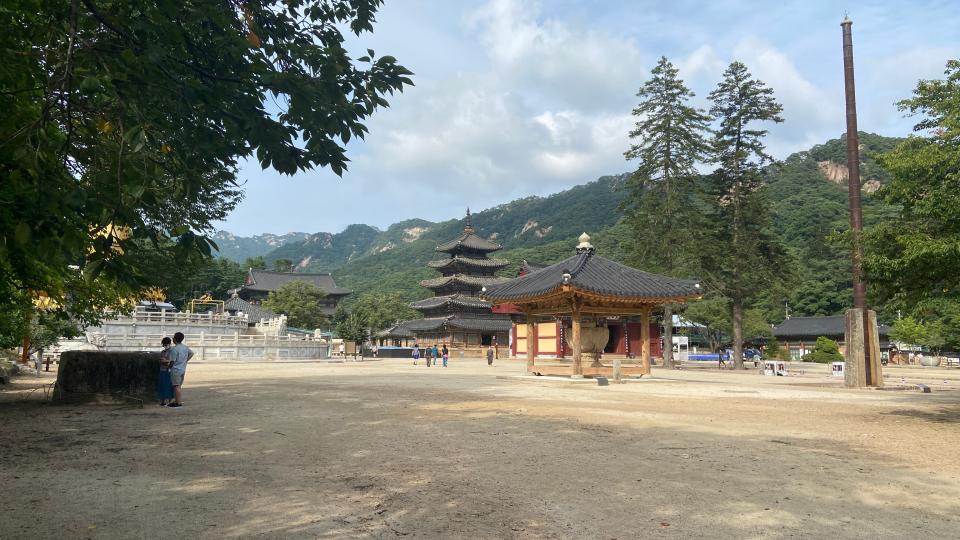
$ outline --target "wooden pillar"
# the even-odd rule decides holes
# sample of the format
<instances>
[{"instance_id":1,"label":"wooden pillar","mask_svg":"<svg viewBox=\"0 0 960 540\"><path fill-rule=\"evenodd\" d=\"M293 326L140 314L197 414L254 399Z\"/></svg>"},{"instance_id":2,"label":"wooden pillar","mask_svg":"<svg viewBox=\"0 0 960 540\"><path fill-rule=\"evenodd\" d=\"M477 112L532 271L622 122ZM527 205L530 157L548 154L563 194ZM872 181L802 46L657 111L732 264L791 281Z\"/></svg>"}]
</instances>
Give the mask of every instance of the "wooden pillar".
<instances>
[{"instance_id":1,"label":"wooden pillar","mask_svg":"<svg viewBox=\"0 0 960 540\"><path fill-rule=\"evenodd\" d=\"M526 344L527 366L527 371L528 373L533 371L535 362L535 353L533 345L534 341L534 335L535 329L533 317L527 312L526 333L526 338L525 336Z\"/></svg>"},{"instance_id":2,"label":"wooden pillar","mask_svg":"<svg viewBox=\"0 0 960 540\"><path fill-rule=\"evenodd\" d=\"M576 378L582 378L583 374L582 365L582 351L581 328L581 320L580 305L577 299L573 299L572 314L572 331L573 353L573 367L572 376Z\"/></svg>"},{"instance_id":3,"label":"wooden pillar","mask_svg":"<svg viewBox=\"0 0 960 540\"><path fill-rule=\"evenodd\" d=\"M650 374L651 370L650 365L650 308L645 308L640 315L641 332L640 339L640 355L641 365L644 371L644 374Z\"/></svg>"}]
</instances>

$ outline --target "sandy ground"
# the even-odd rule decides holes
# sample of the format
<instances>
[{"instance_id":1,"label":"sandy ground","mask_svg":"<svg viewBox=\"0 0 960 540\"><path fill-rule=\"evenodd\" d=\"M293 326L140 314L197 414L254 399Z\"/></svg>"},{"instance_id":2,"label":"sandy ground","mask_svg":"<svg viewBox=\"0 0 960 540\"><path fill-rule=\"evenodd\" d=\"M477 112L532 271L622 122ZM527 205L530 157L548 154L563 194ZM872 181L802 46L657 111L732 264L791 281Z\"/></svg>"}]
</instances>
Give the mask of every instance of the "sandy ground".
<instances>
[{"instance_id":1,"label":"sandy ground","mask_svg":"<svg viewBox=\"0 0 960 540\"><path fill-rule=\"evenodd\" d=\"M890 382L925 380L935 392L843 390L819 366L799 377L775 378L744 372L707 370L655 371L651 380L607 387L519 381L499 377L520 373L520 361L499 361L492 369L479 360L453 360L449 369L411 366L406 360L337 364L194 364L188 370L183 409L118 405L53 406L43 402L43 390L27 393L37 381L23 378L0 395L0 538L690 538L958 538L960 523L960 370L887 369Z\"/></svg>"}]
</instances>

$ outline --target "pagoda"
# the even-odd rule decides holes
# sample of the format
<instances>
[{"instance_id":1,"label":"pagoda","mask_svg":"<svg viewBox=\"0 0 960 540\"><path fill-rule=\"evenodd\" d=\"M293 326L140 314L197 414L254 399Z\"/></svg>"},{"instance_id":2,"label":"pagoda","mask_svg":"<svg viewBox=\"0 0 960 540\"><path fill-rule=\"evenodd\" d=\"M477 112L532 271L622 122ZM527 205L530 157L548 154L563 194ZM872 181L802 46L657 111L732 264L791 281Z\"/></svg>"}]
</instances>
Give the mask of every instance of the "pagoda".
<instances>
[{"instance_id":1,"label":"pagoda","mask_svg":"<svg viewBox=\"0 0 960 540\"><path fill-rule=\"evenodd\" d=\"M508 345L512 322L509 315L491 312L491 303L479 298L484 287L505 281L493 274L510 264L507 260L487 257L492 253L503 248L499 245L476 235L472 223L472 219L468 208L463 234L436 247L437 252L447 254L446 258L429 262L427 266L438 271L441 275L435 278L422 281L420 285L433 291L435 296L412 303L411 307L421 312L425 318L405 322L403 326L412 331L420 345L446 344L451 348L460 350L479 349L492 345Z\"/></svg>"}]
</instances>

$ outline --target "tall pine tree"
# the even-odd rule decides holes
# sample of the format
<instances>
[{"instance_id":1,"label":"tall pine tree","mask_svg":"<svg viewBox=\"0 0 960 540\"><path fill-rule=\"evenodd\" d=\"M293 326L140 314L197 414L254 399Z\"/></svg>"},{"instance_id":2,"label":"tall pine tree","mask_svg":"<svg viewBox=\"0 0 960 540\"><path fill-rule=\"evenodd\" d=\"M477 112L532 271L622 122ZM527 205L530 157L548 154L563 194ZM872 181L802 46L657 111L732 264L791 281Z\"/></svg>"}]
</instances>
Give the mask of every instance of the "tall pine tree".
<instances>
[{"instance_id":1,"label":"tall pine tree","mask_svg":"<svg viewBox=\"0 0 960 540\"><path fill-rule=\"evenodd\" d=\"M734 363L737 368L743 368L743 317L745 308L762 292L779 281L786 251L770 230L772 216L766 194L763 168L774 161L767 153L763 141L768 132L756 126L761 122L782 122L782 106L775 100L773 91L762 82L753 78L743 63L735 61L726 70L717 88L708 96L714 104L709 111L717 123L713 141L713 157L717 167L707 181L708 209L710 228L706 236L708 241L702 246L704 277L711 288L731 300Z\"/></svg>"},{"instance_id":2,"label":"tall pine tree","mask_svg":"<svg viewBox=\"0 0 960 540\"><path fill-rule=\"evenodd\" d=\"M629 135L635 142L625 154L626 160L638 160L638 167L626 183L629 193L622 206L627 221L635 232L626 245L632 264L646 269L674 276L690 271L690 260L686 256L693 252L691 242L699 213L694 210L694 197L697 172L694 165L708 154L708 145L704 137L709 119L703 111L687 104L694 95L678 76L678 71L666 57L662 57L651 72L651 78L642 85L637 94L641 101L631 114L639 118ZM664 365L672 368L672 304L664 305Z\"/></svg>"}]
</instances>

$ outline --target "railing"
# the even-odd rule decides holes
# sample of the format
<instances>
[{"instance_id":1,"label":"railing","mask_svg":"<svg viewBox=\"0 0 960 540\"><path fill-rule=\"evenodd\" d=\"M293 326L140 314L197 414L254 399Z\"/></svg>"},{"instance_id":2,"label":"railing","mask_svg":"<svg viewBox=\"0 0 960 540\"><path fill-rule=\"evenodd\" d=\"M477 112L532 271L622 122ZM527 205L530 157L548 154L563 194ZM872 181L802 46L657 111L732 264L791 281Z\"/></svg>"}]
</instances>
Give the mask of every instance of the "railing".
<instances>
[{"instance_id":1,"label":"railing","mask_svg":"<svg viewBox=\"0 0 960 540\"><path fill-rule=\"evenodd\" d=\"M248 314L238 315L207 313L198 313L176 312L164 310L158 311L148 311L142 308L138 308L128 316L121 316L113 320L125 322L180 325L187 324L214 325L228 325L246 327L249 323ZM107 319L104 323L108 324L112 321Z\"/></svg>"}]
</instances>

